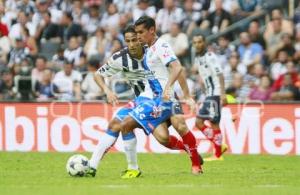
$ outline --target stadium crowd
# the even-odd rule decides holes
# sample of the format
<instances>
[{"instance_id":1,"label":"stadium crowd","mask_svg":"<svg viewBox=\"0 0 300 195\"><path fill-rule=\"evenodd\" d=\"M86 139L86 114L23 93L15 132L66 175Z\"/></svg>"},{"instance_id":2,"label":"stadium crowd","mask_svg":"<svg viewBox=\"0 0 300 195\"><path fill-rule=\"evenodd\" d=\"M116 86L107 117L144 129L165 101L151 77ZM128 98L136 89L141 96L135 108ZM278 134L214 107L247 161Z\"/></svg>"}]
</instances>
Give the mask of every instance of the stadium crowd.
<instances>
[{"instance_id":1,"label":"stadium crowd","mask_svg":"<svg viewBox=\"0 0 300 195\"><path fill-rule=\"evenodd\" d=\"M195 99L199 100L203 97L201 89L201 79L197 77L196 70L193 66L193 49L190 42L194 34L201 33L207 37L224 31L231 25L249 16L257 16L264 11L268 13L249 22L245 22L236 30L220 36L209 43L208 49L217 53L223 67L226 91L231 100L241 102L249 100L274 101L291 101L300 100L300 3L296 5L292 16L288 16L287 9L279 3L284 1L250 0L112 0L108 1L100 0L0 0L0 71L1 75L0 86L0 101L7 101L13 100L20 101L25 100L48 101L55 99L68 101L91 100L98 100L105 99L104 94L94 81L93 74L113 53L121 49L124 45L122 30L128 25L144 14L155 18L160 35L169 42L184 67L190 89L195 95ZM133 94L128 85L119 74L107 81L121 99L131 98ZM175 84L175 89L180 94L179 86Z\"/></svg>"}]
</instances>

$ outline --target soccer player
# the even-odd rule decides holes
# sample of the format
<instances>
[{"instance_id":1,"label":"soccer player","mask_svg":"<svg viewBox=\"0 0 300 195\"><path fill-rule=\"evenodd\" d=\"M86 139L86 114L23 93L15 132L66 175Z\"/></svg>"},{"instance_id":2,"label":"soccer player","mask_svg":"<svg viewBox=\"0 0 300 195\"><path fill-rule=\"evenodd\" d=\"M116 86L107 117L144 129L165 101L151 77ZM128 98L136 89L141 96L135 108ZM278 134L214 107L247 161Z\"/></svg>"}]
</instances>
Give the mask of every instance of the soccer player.
<instances>
[{"instance_id":1,"label":"soccer player","mask_svg":"<svg viewBox=\"0 0 300 195\"><path fill-rule=\"evenodd\" d=\"M121 72L125 78L129 81L137 97L143 92L148 83L144 83L145 77L150 76L150 78L152 73L144 70L142 64L144 53L144 49L138 40L133 26L130 26L125 29L124 33L125 41L128 47L112 55L108 62L100 68L95 76L95 79L99 86L103 89L107 96L108 101L113 104L118 102L117 96L109 88L104 82L104 78L115 74ZM107 130L104 136L101 137L99 143L93 153L90 163L91 168L88 172L88 175L95 176L97 168L101 159L105 153L114 143L118 137L121 129L121 122L133 108L137 101L130 102L117 113L114 119L110 122ZM138 177L141 173L137 164L136 149L136 139L134 134L132 132L123 137L123 142L128 164L128 168L121 177L123 178L131 178ZM183 149L187 151L182 142L174 136L169 136L168 144L162 143L167 147L171 149ZM143 101L145 98L139 96L139 101ZM175 124L175 128L180 130L182 129ZM181 134L183 132L176 130Z\"/></svg>"},{"instance_id":2,"label":"soccer player","mask_svg":"<svg viewBox=\"0 0 300 195\"><path fill-rule=\"evenodd\" d=\"M197 175L202 173L201 162L201 157L197 151L195 136L189 131L182 115L178 115L177 111L178 103L173 96L174 92L172 88L175 81L178 80L183 89L184 94L190 102L191 100L185 78L181 74L182 67L169 44L156 36L156 25L153 18L146 16L141 16L135 23L135 30L140 41L149 47L144 58L143 65L145 69L153 73L153 77L148 79L149 84L141 94L140 96L144 98L144 101L139 102L138 106L122 121L122 134L125 136L133 131L136 127L143 127L146 134L153 134L162 145L167 145L169 134L165 121L170 118L172 124L181 136L185 147L189 154L192 162L192 173Z\"/></svg>"},{"instance_id":3,"label":"soccer player","mask_svg":"<svg viewBox=\"0 0 300 195\"><path fill-rule=\"evenodd\" d=\"M222 154L227 150L227 145L222 144L222 135L220 129L219 123L221 118L221 106L226 104L226 98L224 88L224 79L223 74L221 69L221 65L215 53L206 50L206 46L205 37L202 35L194 35L192 41L194 49L195 47L196 54L194 68L197 68L200 76L203 81L205 89L206 97L201 108L198 113L196 121L196 127L200 129L203 134L214 144L215 154L211 157L204 160L210 161L215 160L223 160ZM210 127L205 125L205 120L210 120Z\"/></svg>"}]
</instances>

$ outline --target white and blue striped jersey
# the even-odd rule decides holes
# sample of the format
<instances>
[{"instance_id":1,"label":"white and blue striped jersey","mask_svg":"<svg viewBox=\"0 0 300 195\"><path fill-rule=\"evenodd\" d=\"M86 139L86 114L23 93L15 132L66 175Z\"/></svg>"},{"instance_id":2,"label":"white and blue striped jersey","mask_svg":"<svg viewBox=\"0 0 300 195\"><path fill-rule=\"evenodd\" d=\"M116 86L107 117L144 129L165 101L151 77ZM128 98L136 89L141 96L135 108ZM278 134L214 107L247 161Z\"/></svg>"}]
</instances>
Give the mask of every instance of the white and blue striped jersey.
<instances>
[{"instance_id":1,"label":"white and blue striped jersey","mask_svg":"<svg viewBox=\"0 0 300 195\"><path fill-rule=\"evenodd\" d=\"M96 72L104 77L108 77L121 73L122 77L128 80L136 96L139 96L141 92L145 91L145 86L149 84L146 81L146 72L144 71L143 64L143 59L138 59L132 58L129 54L128 48L127 47L113 54L104 65L100 67Z\"/></svg>"},{"instance_id":2,"label":"white and blue striped jersey","mask_svg":"<svg viewBox=\"0 0 300 195\"><path fill-rule=\"evenodd\" d=\"M146 85L145 90L141 95L142 96L151 98L155 97L152 95L161 95L167 83L169 77L169 73L168 66L171 62L177 60L177 58L171 47L167 42L160 38L158 38L154 44L148 48L146 53L144 56L144 62L143 60L144 69L152 73L153 74L151 78L148 78L148 81L149 85Z\"/></svg>"},{"instance_id":3,"label":"white and blue striped jersey","mask_svg":"<svg viewBox=\"0 0 300 195\"><path fill-rule=\"evenodd\" d=\"M201 56L199 55L195 57L195 61L194 62L198 69L198 71L204 83L205 87L205 91L207 96L220 96L221 94L221 89L219 75L222 74L221 64L220 63L217 56L212 52L205 52L205 54Z\"/></svg>"}]
</instances>

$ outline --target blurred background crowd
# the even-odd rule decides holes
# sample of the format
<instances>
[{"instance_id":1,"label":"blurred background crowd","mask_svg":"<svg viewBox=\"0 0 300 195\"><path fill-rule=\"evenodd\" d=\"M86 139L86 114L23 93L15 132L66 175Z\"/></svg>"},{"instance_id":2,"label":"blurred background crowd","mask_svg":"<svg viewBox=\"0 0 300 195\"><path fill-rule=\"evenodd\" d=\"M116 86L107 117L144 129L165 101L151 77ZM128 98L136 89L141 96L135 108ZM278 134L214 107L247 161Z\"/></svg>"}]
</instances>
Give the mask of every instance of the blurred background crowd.
<instances>
[{"instance_id":1,"label":"blurred background crowd","mask_svg":"<svg viewBox=\"0 0 300 195\"><path fill-rule=\"evenodd\" d=\"M121 49L124 45L123 29L144 14L155 18L159 35L169 42L184 67L190 89L195 96L195 100L201 100L204 93L201 88L201 82L193 65L193 59L195 55L191 42L193 35L201 33L207 38L208 49L216 52L219 57L224 72L226 92L231 101L243 102L248 100L271 101L295 101L300 100L300 4L298 0L127 0L0 0L0 14L1 18L0 27L0 101L50 101L54 99L63 101L96 100L105 99L105 95L93 80L93 73L115 52ZM127 99L133 97L133 93L125 81L121 79L121 75L117 75L106 81L118 95L120 99ZM175 84L175 90L180 94L179 85Z\"/></svg>"}]
</instances>

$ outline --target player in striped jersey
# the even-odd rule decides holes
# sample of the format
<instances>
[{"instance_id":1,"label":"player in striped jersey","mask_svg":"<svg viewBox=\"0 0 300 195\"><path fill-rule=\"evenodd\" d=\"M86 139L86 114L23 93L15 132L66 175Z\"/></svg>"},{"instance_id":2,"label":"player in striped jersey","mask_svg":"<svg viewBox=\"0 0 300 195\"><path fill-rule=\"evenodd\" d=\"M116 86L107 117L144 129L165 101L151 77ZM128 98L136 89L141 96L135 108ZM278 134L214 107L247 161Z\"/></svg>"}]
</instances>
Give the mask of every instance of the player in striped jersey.
<instances>
[{"instance_id":1,"label":"player in striped jersey","mask_svg":"<svg viewBox=\"0 0 300 195\"><path fill-rule=\"evenodd\" d=\"M224 87L224 79L222 71L220 62L217 57L215 53L206 51L206 47L205 38L203 35L195 35L193 38L193 46L196 51L196 56L194 62L194 69L198 69L198 73L203 81L206 95L206 97L198 113L196 121L196 125L202 132L213 144L215 149L215 154L211 157L204 160L210 161L215 160L223 160L222 154L227 150L227 146L224 144L222 144L222 135L220 129L219 123L221 118L221 106L226 103L226 99ZM209 120L211 125L206 127L205 120Z\"/></svg>"},{"instance_id":2,"label":"player in striped jersey","mask_svg":"<svg viewBox=\"0 0 300 195\"><path fill-rule=\"evenodd\" d=\"M142 45L138 42L134 28L129 26L125 31L124 36L128 47L116 53L100 68L95 76L96 81L106 94L109 102L112 103L118 103L117 96L108 88L103 79L118 73L122 73L123 77L129 81L134 91L137 98L132 102L130 102L127 106L122 108L116 115L114 119L110 122L105 135L101 137L98 145L93 153L90 163L91 168L88 173L88 175L95 176L98 165L106 150L114 144L119 135L121 128L121 122L134 107L137 102L142 102L146 99L142 97L138 97L144 90L148 84L145 80L145 78L151 78L152 72L143 69L143 59L144 51ZM122 178L129 178L138 177L141 173L137 164L136 149L136 139L134 133L132 132L123 136L124 148L128 164L128 168L125 172ZM185 149L183 143L174 136L169 136L169 143L161 143L171 149ZM160 143L161 142L160 138L154 135ZM175 129L179 129L175 123ZM177 130L181 134L181 129ZM176 112L182 111L180 110Z\"/></svg>"}]
</instances>

